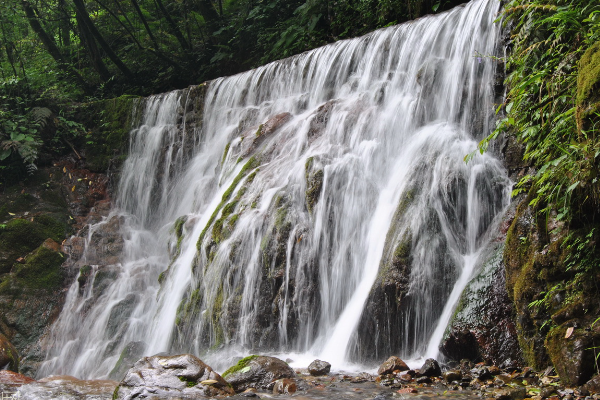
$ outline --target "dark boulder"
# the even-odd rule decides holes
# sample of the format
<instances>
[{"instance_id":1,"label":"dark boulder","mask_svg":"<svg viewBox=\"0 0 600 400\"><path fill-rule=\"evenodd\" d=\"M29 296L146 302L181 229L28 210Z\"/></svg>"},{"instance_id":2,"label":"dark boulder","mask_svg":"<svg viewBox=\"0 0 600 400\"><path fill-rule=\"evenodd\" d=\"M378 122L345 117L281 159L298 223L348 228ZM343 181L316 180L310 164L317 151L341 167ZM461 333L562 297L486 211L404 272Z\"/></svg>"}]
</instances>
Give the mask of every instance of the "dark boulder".
<instances>
[{"instance_id":1,"label":"dark boulder","mask_svg":"<svg viewBox=\"0 0 600 400\"><path fill-rule=\"evenodd\" d=\"M438 362L434 359L431 358L426 360L420 370L421 375L429 377L437 377L441 376L441 370Z\"/></svg>"},{"instance_id":2,"label":"dark boulder","mask_svg":"<svg viewBox=\"0 0 600 400\"><path fill-rule=\"evenodd\" d=\"M331 364L325 361L323 361L316 359L318 360L314 360L308 367L308 370L311 375L316 376L326 375L330 372L331 366Z\"/></svg>"},{"instance_id":3,"label":"dark boulder","mask_svg":"<svg viewBox=\"0 0 600 400\"><path fill-rule=\"evenodd\" d=\"M403 360L396 356L391 356L379 367L378 371L378 375L383 375L390 374L394 371L398 370L399 371L407 371L410 369Z\"/></svg>"},{"instance_id":4,"label":"dark boulder","mask_svg":"<svg viewBox=\"0 0 600 400\"><path fill-rule=\"evenodd\" d=\"M229 384L218 374L196 357L188 354L171 356L155 356L142 358L129 370L115 391L114 399L127 399L162 398L179 397L185 399L201 396L220 396L233 395L234 393Z\"/></svg>"},{"instance_id":5,"label":"dark boulder","mask_svg":"<svg viewBox=\"0 0 600 400\"><path fill-rule=\"evenodd\" d=\"M250 388L266 390L272 390L274 382L280 379L287 378L295 378L295 374L288 364L278 358L266 356L259 356L253 355L240 360L237 364L226 371L223 376L231 385L236 392L240 392Z\"/></svg>"}]
</instances>

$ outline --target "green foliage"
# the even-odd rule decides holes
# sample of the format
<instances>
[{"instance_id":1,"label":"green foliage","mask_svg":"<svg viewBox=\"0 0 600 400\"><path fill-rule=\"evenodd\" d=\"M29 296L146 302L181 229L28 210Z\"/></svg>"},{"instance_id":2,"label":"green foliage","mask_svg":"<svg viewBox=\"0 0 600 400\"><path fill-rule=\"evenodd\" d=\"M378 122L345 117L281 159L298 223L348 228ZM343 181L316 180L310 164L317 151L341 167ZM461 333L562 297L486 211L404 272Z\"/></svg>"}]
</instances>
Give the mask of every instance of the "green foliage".
<instances>
[{"instance_id":1,"label":"green foliage","mask_svg":"<svg viewBox=\"0 0 600 400\"><path fill-rule=\"evenodd\" d=\"M575 218L589 218L589 212L597 214L600 199L598 193L598 181L600 146L597 133L599 127L593 126L585 130L578 126L576 119L577 107L576 103L578 72L578 62L584 52L595 43L600 34L600 5L586 0L562 0L526 2L522 0L514 0L507 4L504 12L505 22L513 22L512 50L507 61L508 76L505 81L509 88L504 110L504 117L499 120L495 131L479 145L480 152L485 151L489 143L501 133L514 134L525 146L524 158L534 166L535 171L523 177L516 186L514 194L531 190L533 194L530 205L542 212L558 210L558 220L571 220Z\"/></svg>"}]
</instances>

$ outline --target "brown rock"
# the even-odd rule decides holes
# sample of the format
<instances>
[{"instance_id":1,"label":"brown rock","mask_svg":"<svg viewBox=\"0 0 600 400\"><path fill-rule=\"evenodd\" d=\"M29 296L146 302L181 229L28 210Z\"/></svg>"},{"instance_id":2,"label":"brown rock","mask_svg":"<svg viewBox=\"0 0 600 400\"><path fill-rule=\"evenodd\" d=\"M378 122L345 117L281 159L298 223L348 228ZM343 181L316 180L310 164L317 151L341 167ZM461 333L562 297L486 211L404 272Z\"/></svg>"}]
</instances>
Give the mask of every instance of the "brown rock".
<instances>
[{"instance_id":1,"label":"brown rock","mask_svg":"<svg viewBox=\"0 0 600 400\"><path fill-rule=\"evenodd\" d=\"M418 393L418 390L414 388L407 387L396 391L396 393L403 394L413 394Z\"/></svg>"},{"instance_id":2,"label":"brown rock","mask_svg":"<svg viewBox=\"0 0 600 400\"><path fill-rule=\"evenodd\" d=\"M292 394L296 392L297 388L296 383L291 379L287 378L283 378L276 381L275 380L275 384L273 388L273 393L276 394Z\"/></svg>"},{"instance_id":3,"label":"brown rock","mask_svg":"<svg viewBox=\"0 0 600 400\"><path fill-rule=\"evenodd\" d=\"M50 238L49 238L45 240L42 245L48 249L56 252L60 252L61 250L61 245L52 239Z\"/></svg>"},{"instance_id":4,"label":"brown rock","mask_svg":"<svg viewBox=\"0 0 600 400\"><path fill-rule=\"evenodd\" d=\"M396 356L392 356L387 360L379 367L378 371L378 375L383 375L392 373L395 370L406 371L410 369L403 360Z\"/></svg>"},{"instance_id":5,"label":"brown rock","mask_svg":"<svg viewBox=\"0 0 600 400\"><path fill-rule=\"evenodd\" d=\"M15 372L19 372L19 356L15 348L8 340L4 335L0 334L0 369L7 370Z\"/></svg>"},{"instance_id":6,"label":"brown rock","mask_svg":"<svg viewBox=\"0 0 600 400\"><path fill-rule=\"evenodd\" d=\"M0 385L21 385L29 383L36 381L31 378L21 374L12 371L4 370L0 370Z\"/></svg>"},{"instance_id":7,"label":"brown rock","mask_svg":"<svg viewBox=\"0 0 600 400\"><path fill-rule=\"evenodd\" d=\"M596 375L593 377L586 383L582 386L582 391L586 391L588 393L600 393L600 375Z\"/></svg>"}]
</instances>

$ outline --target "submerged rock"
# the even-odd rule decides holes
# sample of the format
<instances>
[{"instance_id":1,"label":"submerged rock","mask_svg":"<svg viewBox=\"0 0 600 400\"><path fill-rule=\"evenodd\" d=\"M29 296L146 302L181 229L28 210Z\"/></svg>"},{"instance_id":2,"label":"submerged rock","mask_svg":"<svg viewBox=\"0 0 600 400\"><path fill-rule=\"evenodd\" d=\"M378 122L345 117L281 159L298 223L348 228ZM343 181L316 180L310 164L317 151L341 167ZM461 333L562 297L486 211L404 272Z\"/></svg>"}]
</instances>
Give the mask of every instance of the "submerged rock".
<instances>
[{"instance_id":1,"label":"submerged rock","mask_svg":"<svg viewBox=\"0 0 600 400\"><path fill-rule=\"evenodd\" d=\"M406 371L410 369L403 360L396 356L392 356L387 360L379 367L378 371L378 375L382 375L389 374L396 370L401 371Z\"/></svg>"},{"instance_id":2,"label":"submerged rock","mask_svg":"<svg viewBox=\"0 0 600 400\"><path fill-rule=\"evenodd\" d=\"M0 370L0 392L8 392L15 391L19 387L24 384L34 382L34 379L18 373L12 371L4 370Z\"/></svg>"},{"instance_id":3,"label":"submerged rock","mask_svg":"<svg viewBox=\"0 0 600 400\"><path fill-rule=\"evenodd\" d=\"M284 378L295 378L295 373L289 365L283 361L274 357L253 355L243 359L223 373L223 377L228 381L236 392L244 391L249 388L268 390L273 389L273 383L278 380Z\"/></svg>"},{"instance_id":4,"label":"submerged rock","mask_svg":"<svg viewBox=\"0 0 600 400\"><path fill-rule=\"evenodd\" d=\"M331 364L325 361L320 360L316 359L318 360L314 360L308 367L308 370L311 375L316 376L326 375L330 372L331 366Z\"/></svg>"},{"instance_id":5,"label":"submerged rock","mask_svg":"<svg viewBox=\"0 0 600 400\"><path fill-rule=\"evenodd\" d=\"M172 356L155 356L142 358L129 370L115 391L114 399L121 399L168 398L176 396L182 398L196 398L200 396L219 396L234 395L233 391L227 382L218 374L196 357L188 354Z\"/></svg>"}]
</instances>

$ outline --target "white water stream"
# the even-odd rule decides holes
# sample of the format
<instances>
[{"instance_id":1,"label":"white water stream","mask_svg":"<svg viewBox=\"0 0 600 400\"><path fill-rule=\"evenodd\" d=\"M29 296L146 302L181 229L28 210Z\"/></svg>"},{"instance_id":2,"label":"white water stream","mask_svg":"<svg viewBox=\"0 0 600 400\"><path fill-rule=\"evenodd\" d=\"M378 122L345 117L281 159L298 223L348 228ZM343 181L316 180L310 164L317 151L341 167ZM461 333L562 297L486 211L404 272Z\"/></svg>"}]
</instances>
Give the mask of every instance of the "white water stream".
<instances>
[{"instance_id":1,"label":"white water stream","mask_svg":"<svg viewBox=\"0 0 600 400\"><path fill-rule=\"evenodd\" d=\"M497 218L508 202L509 181L500 162L487 153L466 164L462 160L493 127L495 60L474 58L475 53L495 55L498 27L493 23L500 3L496 0L477 0L449 12L374 32L361 38L342 41L244 73L207 83L203 111L195 110L202 123L188 127L197 91L178 91L146 99L143 123L132 131L130 150L117 192L116 206L107 221L91 228L81 265L92 265L94 278L82 290L75 281L49 340L49 352L37 375L68 374L83 378L108 376L126 345L135 343L147 355L163 352L192 352L217 369L224 369L234 356L258 352L321 357L338 369L349 366L349 352L364 340L359 327L365 304L377 304L371 289L388 267L391 252L410 237L410 260L406 274L407 287L398 315L388 316L405 321L397 334L402 343L389 349L375 342L376 348L410 358L434 356L461 293L479 264L477 259ZM109 262L91 257L98 242L92 235L113 222L124 239L119 259ZM373 332L373 341L386 332ZM110 271L110 280L99 280Z\"/></svg>"}]
</instances>

